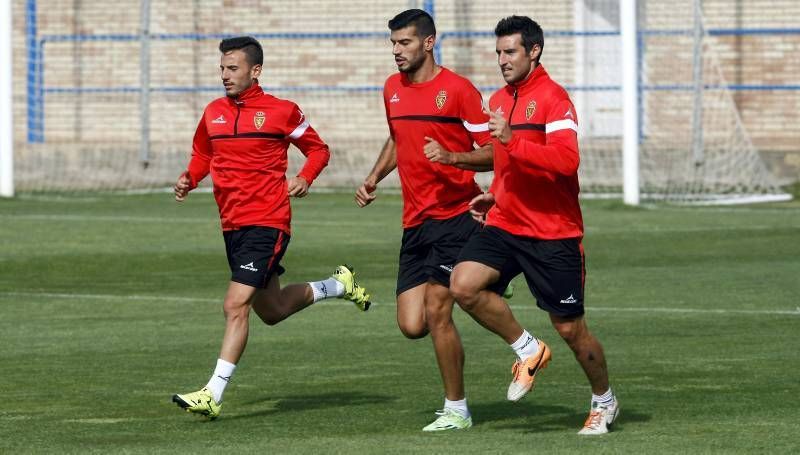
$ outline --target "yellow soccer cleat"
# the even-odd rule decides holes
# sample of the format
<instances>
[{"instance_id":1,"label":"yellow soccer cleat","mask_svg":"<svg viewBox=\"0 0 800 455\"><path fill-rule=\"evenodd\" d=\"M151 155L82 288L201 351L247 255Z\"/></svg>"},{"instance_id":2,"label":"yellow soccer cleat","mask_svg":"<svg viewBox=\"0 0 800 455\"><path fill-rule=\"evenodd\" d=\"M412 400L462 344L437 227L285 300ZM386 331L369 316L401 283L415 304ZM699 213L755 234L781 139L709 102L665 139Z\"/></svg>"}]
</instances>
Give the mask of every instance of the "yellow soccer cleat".
<instances>
[{"instance_id":1,"label":"yellow soccer cleat","mask_svg":"<svg viewBox=\"0 0 800 455\"><path fill-rule=\"evenodd\" d=\"M503 292L502 297L505 299L510 299L514 296L515 288L513 284L509 283L508 285Z\"/></svg>"},{"instance_id":2,"label":"yellow soccer cleat","mask_svg":"<svg viewBox=\"0 0 800 455\"><path fill-rule=\"evenodd\" d=\"M345 264L337 267L331 277L343 284L345 290L341 298L351 301L362 311L367 311L371 305L370 296L363 287L358 284L355 279L355 274L352 268Z\"/></svg>"},{"instance_id":3,"label":"yellow soccer cleat","mask_svg":"<svg viewBox=\"0 0 800 455\"><path fill-rule=\"evenodd\" d=\"M533 388L536 374L541 370L545 368L551 359L551 353L550 349L543 341L539 340L539 348L536 354L528 357L521 361L516 361L512 368L513 380L509 386L507 393L507 399L511 401L518 401L524 396Z\"/></svg>"},{"instance_id":4,"label":"yellow soccer cleat","mask_svg":"<svg viewBox=\"0 0 800 455\"><path fill-rule=\"evenodd\" d=\"M184 394L177 394L173 395L172 400L188 412L202 415L206 417L210 420L214 420L219 416L221 409L221 404L218 404L214 399L211 391L205 388L195 392Z\"/></svg>"}]
</instances>

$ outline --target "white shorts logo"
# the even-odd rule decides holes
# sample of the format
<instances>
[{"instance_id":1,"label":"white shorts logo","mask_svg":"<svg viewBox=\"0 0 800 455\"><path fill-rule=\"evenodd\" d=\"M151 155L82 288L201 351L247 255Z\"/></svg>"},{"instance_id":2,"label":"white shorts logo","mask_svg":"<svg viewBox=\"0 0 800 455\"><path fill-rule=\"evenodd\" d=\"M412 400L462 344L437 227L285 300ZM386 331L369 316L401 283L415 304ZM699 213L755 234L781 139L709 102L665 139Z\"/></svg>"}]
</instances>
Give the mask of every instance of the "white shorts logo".
<instances>
[{"instance_id":1,"label":"white shorts logo","mask_svg":"<svg viewBox=\"0 0 800 455\"><path fill-rule=\"evenodd\" d=\"M240 268L243 269L255 272L259 271L258 270L258 269L254 267L254 263L253 262L249 262L251 263L244 265L240 265Z\"/></svg>"},{"instance_id":2,"label":"white shorts logo","mask_svg":"<svg viewBox=\"0 0 800 455\"><path fill-rule=\"evenodd\" d=\"M577 303L577 301L574 297L573 294L569 294L571 295L565 299L560 300L560 303L565 304L573 304Z\"/></svg>"}]
</instances>

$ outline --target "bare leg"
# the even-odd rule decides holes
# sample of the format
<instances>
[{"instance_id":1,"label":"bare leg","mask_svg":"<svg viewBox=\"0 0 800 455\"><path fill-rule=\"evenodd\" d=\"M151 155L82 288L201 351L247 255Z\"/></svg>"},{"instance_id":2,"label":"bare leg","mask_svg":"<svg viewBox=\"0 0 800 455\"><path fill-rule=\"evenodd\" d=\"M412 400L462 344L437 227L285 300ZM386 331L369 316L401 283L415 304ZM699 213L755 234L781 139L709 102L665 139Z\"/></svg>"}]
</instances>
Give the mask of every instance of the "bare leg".
<instances>
[{"instance_id":1,"label":"bare leg","mask_svg":"<svg viewBox=\"0 0 800 455\"><path fill-rule=\"evenodd\" d=\"M425 302L426 317L444 386L446 399L453 401L464 399L465 395L463 375L464 361L464 353L460 337L452 319L452 312L454 301L447 287L440 284L429 282L426 289Z\"/></svg>"},{"instance_id":2,"label":"bare leg","mask_svg":"<svg viewBox=\"0 0 800 455\"><path fill-rule=\"evenodd\" d=\"M450 289L458 304L477 322L487 329L498 335L510 344L517 340L524 331L503 299L493 292L484 290L491 284L497 281L500 275L499 271L478 262L465 261L457 264L451 275L451 282Z\"/></svg>"},{"instance_id":3,"label":"bare leg","mask_svg":"<svg viewBox=\"0 0 800 455\"><path fill-rule=\"evenodd\" d=\"M236 282L230 282L228 290L225 297L223 307L226 320L226 326L219 358L224 360L233 364L237 364L246 346L249 330L249 316L251 301L256 292L256 288Z\"/></svg>"},{"instance_id":4,"label":"bare leg","mask_svg":"<svg viewBox=\"0 0 800 455\"><path fill-rule=\"evenodd\" d=\"M554 327L572 350L578 362L584 371L591 385L592 391L595 395L601 395L610 389L606 361L602 345L590 332L583 317L575 319L565 319L551 314L550 318Z\"/></svg>"},{"instance_id":5,"label":"bare leg","mask_svg":"<svg viewBox=\"0 0 800 455\"><path fill-rule=\"evenodd\" d=\"M397 320L398 326L403 334L410 339L417 339L425 337L429 331L426 323L425 312L425 301L426 291L428 284L426 283L407 290L397 296Z\"/></svg>"},{"instance_id":6,"label":"bare leg","mask_svg":"<svg viewBox=\"0 0 800 455\"><path fill-rule=\"evenodd\" d=\"M297 312L309 306L314 302L311 287L306 283L290 284L281 289L278 274L273 274L268 283L266 288L262 289L257 292L253 301L253 307L256 313L263 322L268 325L275 325Z\"/></svg>"}]
</instances>

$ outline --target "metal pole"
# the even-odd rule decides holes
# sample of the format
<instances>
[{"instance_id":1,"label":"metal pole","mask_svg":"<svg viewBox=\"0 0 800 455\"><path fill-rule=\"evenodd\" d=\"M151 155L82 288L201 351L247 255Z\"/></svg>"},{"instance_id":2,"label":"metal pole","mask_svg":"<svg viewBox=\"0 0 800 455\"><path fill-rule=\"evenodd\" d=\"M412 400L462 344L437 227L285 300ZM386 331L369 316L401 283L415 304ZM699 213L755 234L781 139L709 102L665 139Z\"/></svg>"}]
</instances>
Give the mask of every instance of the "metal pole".
<instances>
[{"instance_id":1,"label":"metal pole","mask_svg":"<svg viewBox=\"0 0 800 455\"><path fill-rule=\"evenodd\" d=\"M148 167L150 159L150 104L149 100L150 96L150 33L149 29L150 17L150 0L141 0L140 29L140 122L141 126L140 149L140 161L144 169Z\"/></svg>"},{"instance_id":2,"label":"metal pole","mask_svg":"<svg viewBox=\"0 0 800 455\"><path fill-rule=\"evenodd\" d=\"M703 41L704 33L702 17L702 0L693 0L694 19L693 52L693 87L694 95L693 99L692 138L692 145L693 157L695 166L703 165L704 159L703 116L703 94L704 90L703 75Z\"/></svg>"},{"instance_id":3,"label":"metal pole","mask_svg":"<svg viewBox=\"0 0 800 455\"><path fill-rule=\"evenodd\" d=\"M12 105L13 100L12 85L12 9L11 2L3 2L4 6L0 7L0 57L0 197L14 197L13 149L14 143Z\"/></svg>"},{"instance_id":4,"label":"metal pole","mask_svg":"<svg viewBox=\"0 0 800 455\"><path fill-rule=\"evenodd\" d=\"M43 80L43 42L38 39L37 0L26 0L25 5L26 29L27 69L27 137L28 143L44 143L44 103Z\"/></svg>"},{"instance_id":5,"label":"metal pole","mask_svg":"<svg viewBox=\"0 0 800 455\"><path fill-rule=\"evenodd\" d=\"M440 38L442 34L438 29L437 32L438 35L434 47L434 59L437 64L442 64L442 55ZM435 21L435 0L424 0L423 3L423 10L427 12Z\"/></svg>"},{"instance_id":6,"label":"metal pole","mask_svg":"<svg viewBox=\"0 0 800 455\"><path fill-rule=\"evenodd\" d=\"M639 146L638 77L638 55L637 4L636 0L620 0L620 13L622 60L623 148L623 199L625 204L632 205L638 205L640 200L639 177Z\"/></svg>"}]
</instances>

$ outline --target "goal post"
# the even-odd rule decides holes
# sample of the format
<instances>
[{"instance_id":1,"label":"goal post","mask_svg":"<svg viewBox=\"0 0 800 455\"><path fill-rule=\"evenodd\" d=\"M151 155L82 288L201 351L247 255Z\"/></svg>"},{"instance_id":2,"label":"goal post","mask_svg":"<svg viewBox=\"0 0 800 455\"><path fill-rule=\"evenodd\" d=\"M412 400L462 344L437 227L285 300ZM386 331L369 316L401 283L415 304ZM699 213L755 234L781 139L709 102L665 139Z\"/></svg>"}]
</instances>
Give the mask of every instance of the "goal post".
<instances>
[{"instance_id":1,"label":"goal post","mask_svg":"<svg viewBox=\"0 0 800 455\"><path fill-rule=\"evenodd\" d=\"M622 142L623 170L623 200L626 205L638 205L640 201L639 184L639 158L638 139L639 132L638 91L639 87L638 78L638 43L637 20L637 0L620 0L620 35L622 54L621 76L622 84L622 98L623 138Z\"/></svg>"},{"instance_id":2,"label":"goal post","mask_svg":"<svg viewBox=\"0 0 800 455\"><path fill-rule=\"evenodd\" d=\"M619 6L621 63L622 147L621 157L623 202L634 206L643 201L688 204L732 204L791 200L791 195L783 192L776 178L767 168L744 123L720 64L720 55L726 46L709 33L702 0L675 0L671 3L642 0L621 0ZM593 177L612 172L613 156L583 169L582 183L590 193ZM584 137L584 144L593 139Z\"/></svg>"},{"instance_id":3,"label":"goal post","mask_svg":"<svg viewBox=\"0 0 800 455\"><path fill-rule=\"evenodd\" d=\"M3 6L0 6L0 140L0 197L14 197L14 174L13 170L14 162L14 135L12 107L13 103L13 79L12 52L13 48L12 41L12 7L10 2L3 2Z\"/></svg>"}]
</instances>

